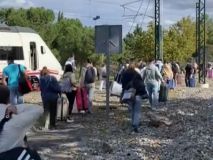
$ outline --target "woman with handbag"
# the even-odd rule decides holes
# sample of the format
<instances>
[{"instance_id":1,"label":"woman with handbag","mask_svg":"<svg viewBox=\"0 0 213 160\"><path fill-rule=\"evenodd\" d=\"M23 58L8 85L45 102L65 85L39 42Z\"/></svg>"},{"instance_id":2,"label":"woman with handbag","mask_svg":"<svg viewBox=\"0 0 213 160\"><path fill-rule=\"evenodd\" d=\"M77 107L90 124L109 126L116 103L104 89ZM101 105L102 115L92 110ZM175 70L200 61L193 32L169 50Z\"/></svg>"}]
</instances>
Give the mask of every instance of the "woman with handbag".
<instances>
[{"instance_id":1,"label":"woman with handbag","mask_svg":"<svg viewBox=\"0 0 213 160\"><path fill-rule=\"evenodd\" d=\"M137 133L138 131L139 126L141 117L141 109L142 97L147 94L146 93L145 86L142 79L141 74L138 72L133 63L131 63L128 68L124 73L122 77L122 81L123 93L122 99L124 99L125 93L131 95L127 101L126 102L128 105L129 112L131 113L131 119L132 123L133 131ZM129 91L131 91L131 93L126 93Z\"/></svg>"},{"instance_id":2,"label":"woman with handbag","mask_svg":"<svg viewBox=\"0 0 213 160\"><path fill-rule=\"evenodd\" d=\"M67 64L65 67L64 73L62 77L60 85L61 85L61 91L66 94L67 98L69 102L69 115L68 119L70 120L73 108L73 106L75 99L77 87L77 84L74 71L73 66L71 64Z\"/></svg>"},{"instance_id":3,"label":"woman with handbag","mask_svg":"<svg viewBox=\"0 0 213 160\"><path fill-rule=\"evenodd\" d=\"M50 75L48 70L47 67L43 67L40 74L40 87L42 100L44 108L44 114L43 119L45 124L44 125L45 129L53 129L55 128L57 108L57 103L58 95L61 94L61 89L57 80L55 77Z\"/></svg>"},{"instance_id":4,"label":"woman with handbag","mask_svg":"<svg viewBox=\"0 0 213 160\"><path fill-rule=\"evenodd\" d=\"M171 65L172 64L166 63L163 65L162 74L164 80L167 84L169 88L170 89L174 89L175 87L175 82L173 78L174 78L174 76Z\"/></svg>"}]
</instances>

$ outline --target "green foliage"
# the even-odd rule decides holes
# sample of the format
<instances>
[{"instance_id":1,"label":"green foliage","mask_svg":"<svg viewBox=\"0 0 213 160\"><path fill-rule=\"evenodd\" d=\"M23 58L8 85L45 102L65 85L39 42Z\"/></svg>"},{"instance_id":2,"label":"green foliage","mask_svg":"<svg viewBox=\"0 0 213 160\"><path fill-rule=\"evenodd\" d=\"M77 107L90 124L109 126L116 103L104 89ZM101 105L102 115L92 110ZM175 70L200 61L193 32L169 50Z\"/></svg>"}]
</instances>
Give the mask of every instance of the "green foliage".
<instances>
[{"instance_id":1,"label":"green foliage","mask_svg":"<svg viewBox=\"0 0 213 160\"><path fill-rule=\"evenodd\" d=\"M150 23L148 27L147 31L143 31L139 26L137 26L133 33L128 33L127 35L124 39L125 44L125 48L124 57L126 57L126 59L130 59L139 60L144 59L142 60L147 61L148 59L153 57L154 59L154 27L152 23Z\"/></svg>"},{"instance_id":2,"label":"green foliage","mask_svg":"<svg viewBox=\"0 0 213 160\"><path fill-rule=\"evenodd\" d=\"M195 22L189 17L187 17L182 19L175 24L171 26L168 30L164 30L164 38L163 49L164 59L167 61L177 61L184 62L188 60L192 55L195 51ZM126 55L125 57L134 59L147 61L148 59L153 58L154 60L154 24L151 22L148 26L146 31L143 31L142 28L141 28L137 26L133 33L128 33L124 40L125 44L125 51L124 55Z\"/></svg>"},{"instance_id":3,"label":"green foliage","mask_svg":"<svg viewBox=\"0 0 213 160\"><path fill-rule=\"evenodd\" d=\"M195 51L196 36L195 33L195 22L189 17L182 19L175 24L169 28L169 30L165 32L164 37L164 59L168 61L174 61L185 62L190 59Z\"/></svg>"}]
</instances>

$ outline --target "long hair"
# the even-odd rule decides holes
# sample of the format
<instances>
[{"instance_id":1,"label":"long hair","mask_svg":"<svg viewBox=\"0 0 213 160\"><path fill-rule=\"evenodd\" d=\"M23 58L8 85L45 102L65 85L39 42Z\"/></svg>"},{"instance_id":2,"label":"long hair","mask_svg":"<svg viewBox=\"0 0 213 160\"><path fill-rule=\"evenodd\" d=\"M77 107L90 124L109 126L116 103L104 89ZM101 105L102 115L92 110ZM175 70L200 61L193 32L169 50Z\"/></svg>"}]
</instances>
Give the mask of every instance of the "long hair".
<instances>
[{"instance_id":1,"label":"long hair","mask_svg":"<svg viewBox=\"0 0 213 160\"><path fill-rule=\"evenodd\" d=\"M49 74L49 71L46 66L45 67L44 66L40 72L40 76L44 76Z\"/></svg>"},{"instance_id":2,"label":"long hair","mask_svg":"<svg viewBox=\"0 0 213 160\"><path fill-rule=\"evenodd\" d=\"M127 70L132 71L134 71L136 66L134 62L131 62L128 66Z\"/></svg>"},{"instance_id":3,"label":"long hair","mask_svg":"<svg viewBox=\"0 0 213 160\"><path fill-rule=\"evenodd\" d=\"M69 72L73 72L73 68L71 64L67 64L66 66L65 64L65 68L64 73Z\"/></svg>"}]
</instances>

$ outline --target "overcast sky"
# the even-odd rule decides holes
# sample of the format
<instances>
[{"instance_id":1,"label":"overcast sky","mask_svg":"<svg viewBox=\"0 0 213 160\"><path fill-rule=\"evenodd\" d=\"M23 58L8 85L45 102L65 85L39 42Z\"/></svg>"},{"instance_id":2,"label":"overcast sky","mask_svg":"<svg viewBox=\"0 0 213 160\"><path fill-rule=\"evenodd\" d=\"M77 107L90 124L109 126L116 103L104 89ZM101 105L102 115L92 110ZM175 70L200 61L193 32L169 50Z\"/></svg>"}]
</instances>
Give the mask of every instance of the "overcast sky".
<instances>
[{"instance_id":1,"label":"overcast sky","mask_svg":"<svg viewBox=\"0 0 213 160\"><path fill-rule=\"evenodd\" d=\"M89 26L108 24L122 24L124 34L133 31L136 24L138 24L145 28L148 22L152 20L154 15L154 0L0 0L0 7L16 7L14 8L22 7L26 8L31 7L43 7L51 9L56 13L59 11L63 11L65 17L72 18L76 18L80 19L83 24ZM162 23L165 28L179 20L183 17L190 16L195 18L195 5L198 0L162 0ZM213 18L213 0L206 0L206 12ZM100 16L100 19L96 20L92 19L96 16ZM138 13L137 18L135 15ZM136 3L130 3L135 2Z\"/></svg>"}]
</instances>

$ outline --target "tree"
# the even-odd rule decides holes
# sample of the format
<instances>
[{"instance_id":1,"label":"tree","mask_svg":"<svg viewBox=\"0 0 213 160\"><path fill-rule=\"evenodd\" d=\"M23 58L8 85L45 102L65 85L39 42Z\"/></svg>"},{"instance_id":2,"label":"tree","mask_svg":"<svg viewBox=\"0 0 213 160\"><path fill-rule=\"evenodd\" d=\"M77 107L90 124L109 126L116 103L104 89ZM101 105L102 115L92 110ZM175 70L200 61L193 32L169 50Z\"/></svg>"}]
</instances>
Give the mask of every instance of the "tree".
<instances>
[{"instance_id":1,"label":"tree","mask_svg":"<svg viewBox=\"0 0 213 160\"><path fill-rule=\"evenodd\" d=\"M124 57L126 57L128 59L142 60L146 61L150 58L153 58L154 60L154 27L153 23L150 23L147 28L148 28L147 31L143 31L141 27L137 26L133 32L134 33L128 33L126 37L124 39L125 46Z\"/></svg>"},{"instance_id":2,"label":"tree","mask_svg":"<svg viewBox=\"0 0 213 160\"><path fill-rule=\"evenodd\" d=\"M170 61L174 61L185 62L190 59L195 51L195 44L196 40L195 35L195 22L189 17L185 17L187 18L182 18L182 19L172 26L170 27L168 31L165 31L164 40L164 56L165 60Z\"/></svg>"}]
</instances>

